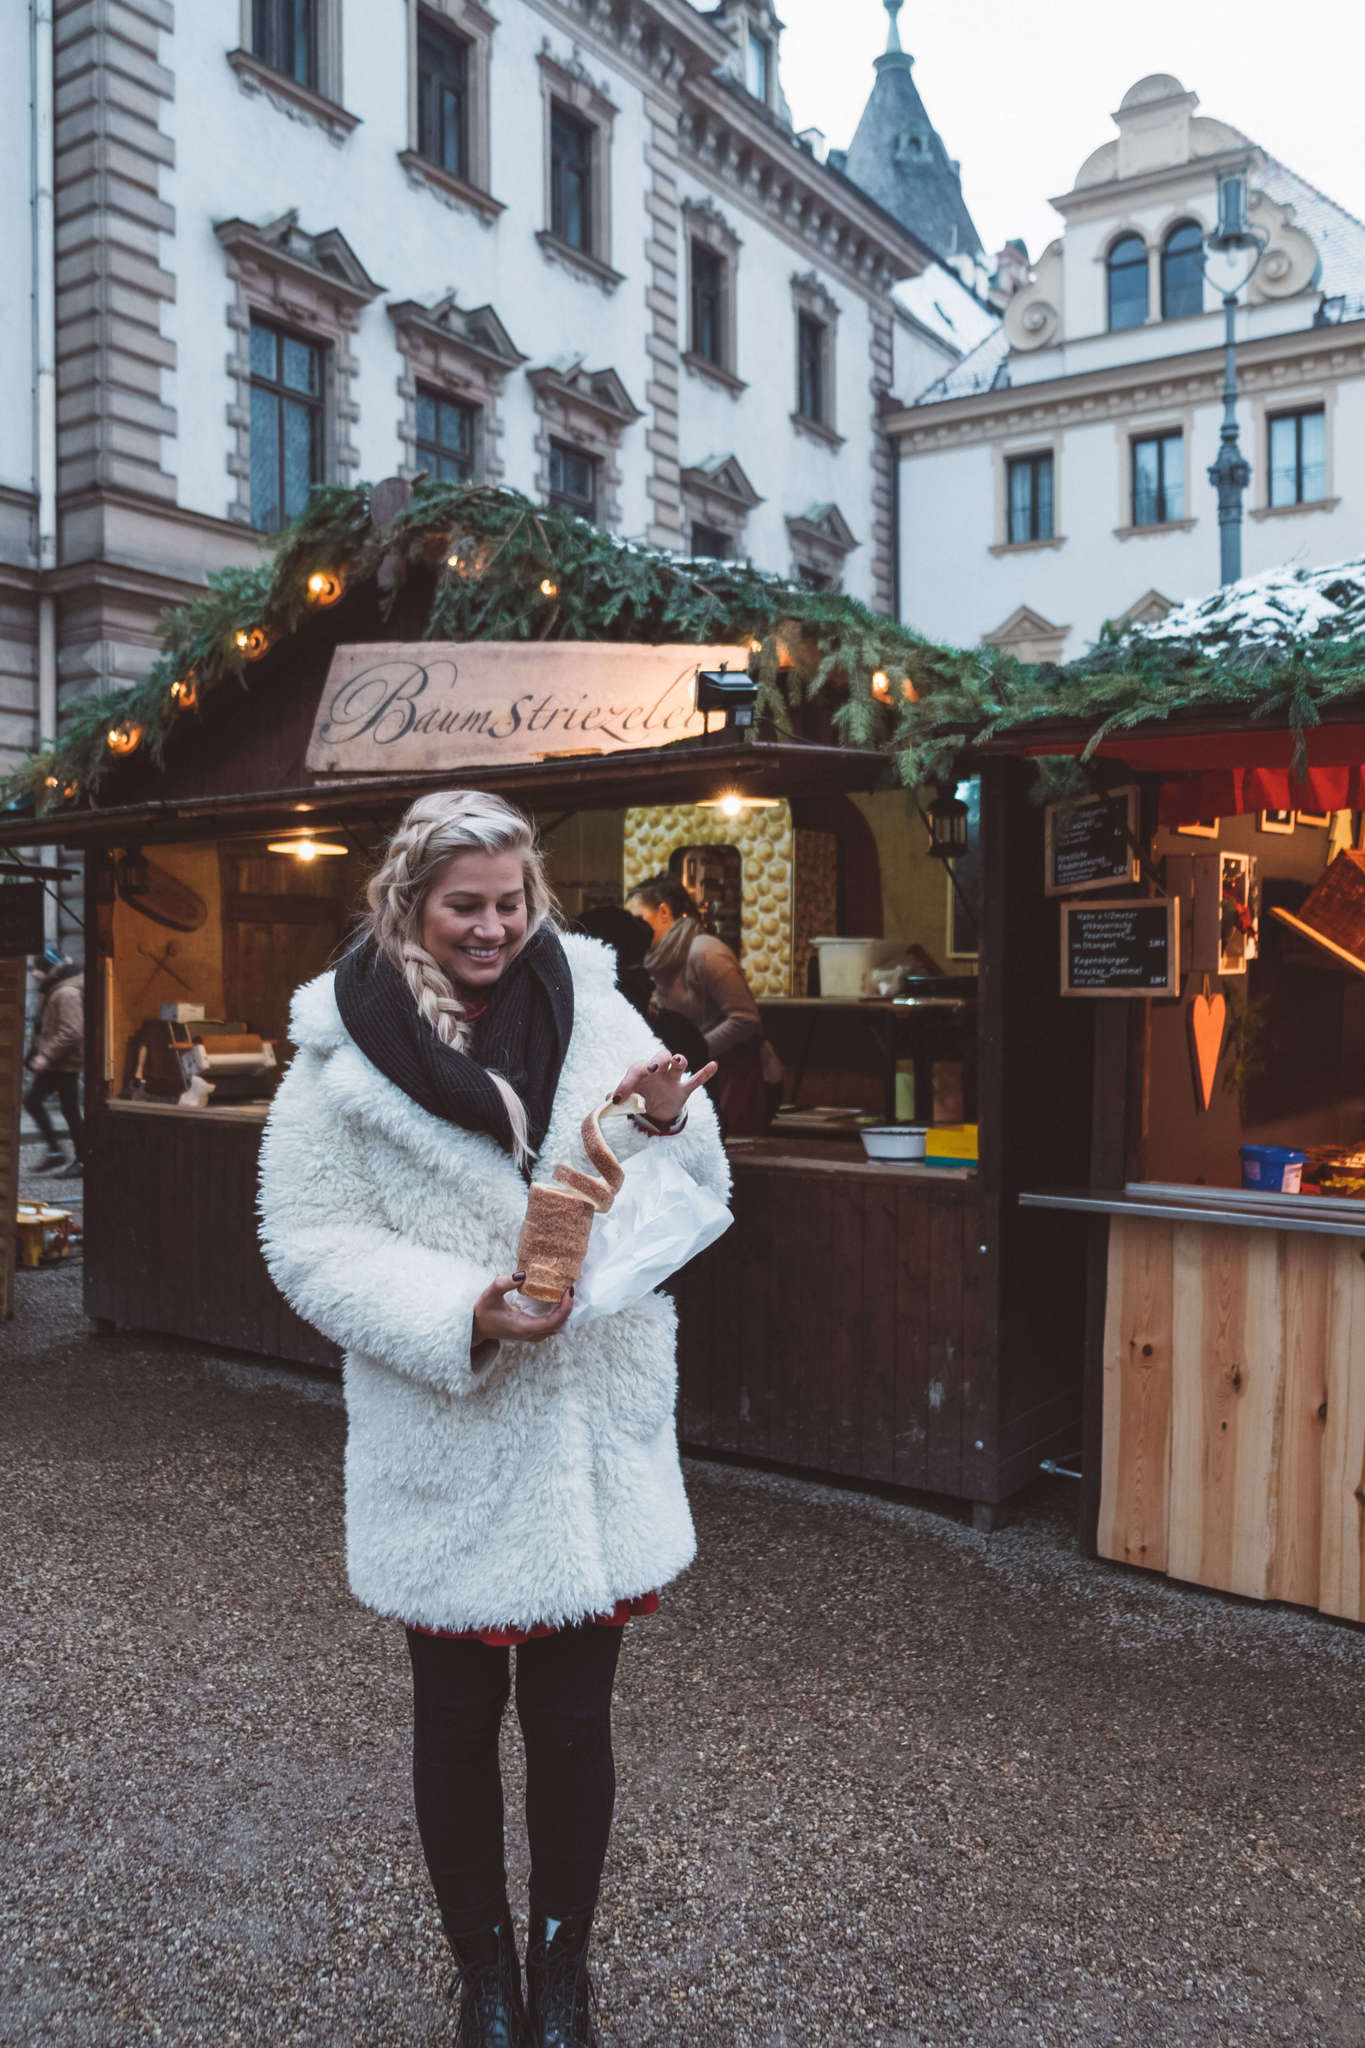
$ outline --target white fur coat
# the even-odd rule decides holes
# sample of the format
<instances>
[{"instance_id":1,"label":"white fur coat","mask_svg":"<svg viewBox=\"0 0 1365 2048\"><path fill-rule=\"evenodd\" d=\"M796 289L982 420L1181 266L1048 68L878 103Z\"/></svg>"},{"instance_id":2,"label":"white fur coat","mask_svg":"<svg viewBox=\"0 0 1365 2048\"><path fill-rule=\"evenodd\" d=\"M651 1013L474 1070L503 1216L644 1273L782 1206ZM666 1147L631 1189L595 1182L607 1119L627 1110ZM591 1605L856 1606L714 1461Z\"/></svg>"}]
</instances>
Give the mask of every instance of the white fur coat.
<instances>
[{"instance_id":1,"label":"white fur coat","mask_svg":"<svg viewBox=\"0 0 1365 2048\"><path fill-rule=\"evenodd\" d=\"M278 1287L302 1316L344 1348L348 1436L345 1461L347 1559L351 1589L363 1603L404 1621L454 1629L567 1624L673 1579L696 1553L676 1444L675 1314L670 1299L657 1293L638 1306L532 1345L507 1344L481 1373L469 1367L473 1304L492 1277L512 1271L527 1189L511 1158L492 1137L455 1126L422 1109L369 1061L344 1030L328 972L296 991L290 1033L298 1049L269 1112L261 1155L260 1211L263 1254ZM564 938L574 984L574 1023L536 1176L545 1179L560 1158L584 1165L578 1133L583 1117L610 1094L630 1064L659 1050L645 1022L615 988L613 955L595 940ZM623 1158L646 1143L668 1143L692 1178L725 1196L730 1176L709 1100L698 1090L681 1136L652 1139L619 1122L611 1140Z\"/></svg>"}]
</instances>

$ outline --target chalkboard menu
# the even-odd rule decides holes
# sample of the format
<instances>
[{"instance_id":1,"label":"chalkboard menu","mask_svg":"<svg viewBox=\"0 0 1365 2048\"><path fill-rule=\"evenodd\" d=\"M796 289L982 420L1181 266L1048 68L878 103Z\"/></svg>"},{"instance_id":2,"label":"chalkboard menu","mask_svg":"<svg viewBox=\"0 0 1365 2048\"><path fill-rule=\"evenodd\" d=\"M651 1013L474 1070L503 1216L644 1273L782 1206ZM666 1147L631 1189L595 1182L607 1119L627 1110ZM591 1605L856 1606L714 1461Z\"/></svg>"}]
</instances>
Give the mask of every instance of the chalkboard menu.
<instances>
[{"instance_id":1,"label":"chalkboard menu","mask_svg":"<svg viewBox=\"0 0 1365 2048\"><path fill-rule=\"evenodd\" d=\"M1065 895L1135 882L1140 878L1135 848L1138 820L1138 789L1134 784L1093 797L1047 805L1045 815L1045 890L1048 895Z\"/></svg>"},{"instance_id":2,"label":"chalkboard menu","mask_svg":"<svg viewBox=\"0 0 1365 2048\"><path fill-rule=\"evenodd\" d=\"M0 958L41 954L45 943L43 924L43 884L37 879L12 879L0 877Z\"/></svg>"},{"instance_id":3,"label":"chalkboard menu","mask_svg":"<svg viewBox=\"0 0 1365 2048\"><path fill-rule=\"evenodd\" d=\"M1096 997L1179 996L1180 986L1178 901L1171 899L1121 899L1104 902L1066 903L1061 905L1061 994Z\"/></svg>"}]
</instances>

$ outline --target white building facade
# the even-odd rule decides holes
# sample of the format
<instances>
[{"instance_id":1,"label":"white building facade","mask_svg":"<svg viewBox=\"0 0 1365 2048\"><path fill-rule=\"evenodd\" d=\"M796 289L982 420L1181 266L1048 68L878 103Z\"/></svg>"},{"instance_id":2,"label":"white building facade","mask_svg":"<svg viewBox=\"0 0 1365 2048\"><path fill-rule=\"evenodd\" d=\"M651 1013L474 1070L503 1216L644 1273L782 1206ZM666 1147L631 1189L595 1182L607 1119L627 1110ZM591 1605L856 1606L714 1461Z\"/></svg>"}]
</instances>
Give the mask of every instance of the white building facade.
<instances>
[{"instance_id":1,"label":"white building facade","mask_svg":"<svg viewBox=\"0 0 1365 2048\"><path fill-rule=\"evenodd\" d=\"M1245 575L1288 562L1316 566L1365 552L1365 226L1230 126L1196 114L1197 100L1172 77L1157 74L1131 88L1114 118L1119 134L1086 160L1071 192L1053 201L1066 225L1007 303L1001 327L887 422L899 449L902 618L932 637L967 645L985 639L1031 659L1070 659L1092 643L1107 620L1150 619L1219 582L1218 506L1206 473L1218 450L1223 374L1222 301L1201 268L1201 241L1217 222L1219 178L1246 175L1249 219L1266 241L1236 317L1240 444L1252 470L1242 537Z\"/></svg>"},{"instance_id":2,"label":"white building facade","mask_svg":"<svg viewBox=\"0 0 1365 2048\"><path fill-rule=\"evenodd\" d=\"M9 277L29 279L0 338L0 768L52 734L64 700L145 674L161 609L188 596L210 570L256 560L264 537L301 509L311 483L434 473L507 484L660 547L738 557L892 608L895 578L892 456L881 418L908 346L921 383L961 353L946 334L907 329L892 288L931 266L930 250L792 127L780 89L780 25L768 0L726 0L706 13L681 0L503 0L496 14L474 0L39 0L0 11L0 173L34 200L0 220Z\"/></svg>"}]
</instances>

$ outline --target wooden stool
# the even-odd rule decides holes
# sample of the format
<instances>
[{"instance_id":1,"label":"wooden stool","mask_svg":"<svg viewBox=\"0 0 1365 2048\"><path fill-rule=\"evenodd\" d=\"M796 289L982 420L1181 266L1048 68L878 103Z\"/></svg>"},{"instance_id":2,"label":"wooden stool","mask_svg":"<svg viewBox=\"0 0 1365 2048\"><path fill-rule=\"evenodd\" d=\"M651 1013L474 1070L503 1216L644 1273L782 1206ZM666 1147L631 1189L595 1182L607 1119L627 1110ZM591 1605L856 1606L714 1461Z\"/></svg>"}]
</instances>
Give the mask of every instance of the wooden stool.
<instances>
[{"instance_id":1,"label":"wooden stool","mask_svg":"<svg viewBox=\"0 0 1365 2048\"><path fill-rule=\"evenodd\" d=\"M48 1206L42 1203L22 1204L18 1205L17 1224L19 1263L26 1268L37 1268L42 1261L49 1231L54 1234L54 1255L66 1256L69 1232L58 1227L70 1224L71 1212Z\"/></svg>"}]
</instances>

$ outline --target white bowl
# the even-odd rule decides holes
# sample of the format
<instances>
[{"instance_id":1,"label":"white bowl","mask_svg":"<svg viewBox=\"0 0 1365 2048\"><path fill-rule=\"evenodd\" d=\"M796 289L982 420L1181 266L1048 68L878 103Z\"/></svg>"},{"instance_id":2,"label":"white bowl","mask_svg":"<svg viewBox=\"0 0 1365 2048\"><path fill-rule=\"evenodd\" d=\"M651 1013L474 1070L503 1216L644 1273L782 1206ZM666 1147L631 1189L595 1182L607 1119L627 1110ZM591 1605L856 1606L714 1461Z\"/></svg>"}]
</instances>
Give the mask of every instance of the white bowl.
<instances>
[{"instance_id":1,"label":"white bowl","mask_svg":"<svg viewBox=\"0 0 1365 2048\"><path fill-rule=\"evenodd\" d=\"M890 1125L865 1127L859 1132L867 1158L874 1160L922 1160L926 1156L927 1128L921 1126Z\"/></svg>"}]
</instances>

